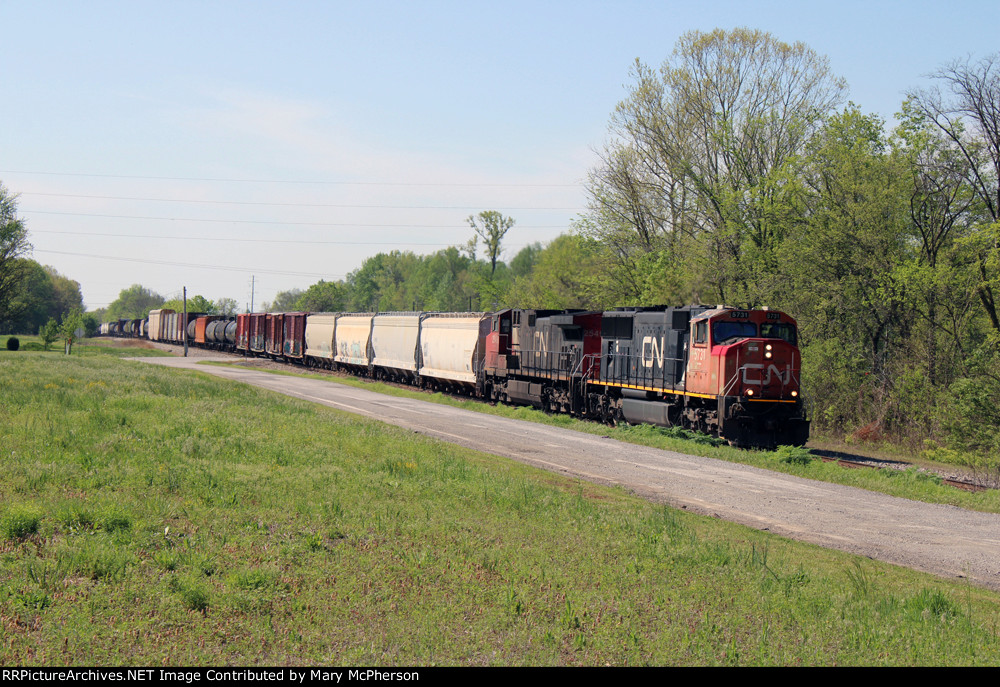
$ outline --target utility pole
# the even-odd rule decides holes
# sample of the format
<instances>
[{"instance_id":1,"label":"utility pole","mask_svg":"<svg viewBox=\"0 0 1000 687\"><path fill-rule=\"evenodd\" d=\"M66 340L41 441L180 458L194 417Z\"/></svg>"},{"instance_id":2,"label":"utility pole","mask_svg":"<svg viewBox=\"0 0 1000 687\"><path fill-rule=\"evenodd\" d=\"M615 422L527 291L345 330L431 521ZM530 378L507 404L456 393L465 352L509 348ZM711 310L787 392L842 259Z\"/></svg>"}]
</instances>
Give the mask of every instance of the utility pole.
<instances>
[{"instance_id":1,"label":"utility pole","mask_svg":"<svg viewBox=\"0 0 1000 687\"><path fill-rule=\"evenodd\" d=\"M184 313L183 320L183 337L184 357L188 357L188 337L187 333L188 327L187 307L186 300L186 285L183 289L183 309Z\"/></svg>"},{"instance_id":2,"label":"utility pole","mask_svg":"<svg viewBox=\"0 0 1000 687\"><path fill-rule=\"evenodd\" d=\"M255 282L255 277L256 276L252 275L251 288L251 293L250 308L249 312L252 313L253 311L254 294Z\"/></svg>"}]
</instances>

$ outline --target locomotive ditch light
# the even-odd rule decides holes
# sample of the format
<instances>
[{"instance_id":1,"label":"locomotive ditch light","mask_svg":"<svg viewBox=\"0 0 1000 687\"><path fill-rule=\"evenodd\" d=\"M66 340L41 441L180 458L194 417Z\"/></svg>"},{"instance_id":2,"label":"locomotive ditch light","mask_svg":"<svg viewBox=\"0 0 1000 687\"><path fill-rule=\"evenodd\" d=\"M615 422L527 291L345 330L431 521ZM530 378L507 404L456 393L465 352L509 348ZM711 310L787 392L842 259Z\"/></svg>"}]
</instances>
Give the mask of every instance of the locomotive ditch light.
<instances>
[{"instance_id":1,"label":"locomotive ditch light","mask_svg":"<svg viewBox=\"0 0 1000 687\"><path fill-rule=\"evenodd\" d=\"M796 390L792 390L791 392L791 396L794 398L798 396L798 391Z\"/></svg>"},{"instance_id":2,"label":"locomotive ditch light","mask_svg":"<svg viewBox=\"0 0 1000 687\"><path fill-rule=\"evenodd\" d=\"M749 389L746 391L746 395L749 397L753 396L754 394L754 393L753 389Z\"/></svg>"}]
</instances>

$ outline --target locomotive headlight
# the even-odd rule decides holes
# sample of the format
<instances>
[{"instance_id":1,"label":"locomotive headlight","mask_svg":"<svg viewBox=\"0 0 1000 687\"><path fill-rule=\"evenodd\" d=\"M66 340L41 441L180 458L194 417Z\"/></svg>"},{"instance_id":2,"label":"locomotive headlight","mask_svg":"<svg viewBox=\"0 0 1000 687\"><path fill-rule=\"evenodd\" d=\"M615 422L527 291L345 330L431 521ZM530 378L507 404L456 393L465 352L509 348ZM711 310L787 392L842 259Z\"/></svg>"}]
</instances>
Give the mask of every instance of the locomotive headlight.
<instances>
[{"instance_id":1,"label":"locomotive headlight","mask_svg":"<svg viewBox=\"0 0 1000 687\"><path fill-rule=\"evenodd\" d=\"M766 344L765 349L767 351L771 351L772 349L772 345L770 344Z\"/></svg>"},{"instance_id":2,"label":"locomotive headlight","mask_svg":"<svg viewBox=\"0 0 1000 687\"><path fill-rule=\"evenodd\" d=\"M772 354L770 351L766 351L768 352L765 352L765 358L769 359L772 358Z\"/></svg>"}]
</instances>

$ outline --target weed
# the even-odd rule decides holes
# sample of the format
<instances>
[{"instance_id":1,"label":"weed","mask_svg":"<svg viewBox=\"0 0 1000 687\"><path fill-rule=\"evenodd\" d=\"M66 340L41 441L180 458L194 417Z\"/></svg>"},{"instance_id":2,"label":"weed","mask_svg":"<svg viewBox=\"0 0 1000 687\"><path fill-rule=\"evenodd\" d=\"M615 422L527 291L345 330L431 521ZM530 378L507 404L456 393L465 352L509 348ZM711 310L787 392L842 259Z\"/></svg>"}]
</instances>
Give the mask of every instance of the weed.
<instances>
[{"instance_id":1,"label":"weed","mask_svg":"<svg viewBox=\"0 0 1000 687\"><path fill-rule=\"evenodd\" d=\"M56 520L71 532L89 529L94 525L94 518L91 511L78 502L71 502L62 505L56 512Z\"/></svg>"},{"instance_id":2,"label":"weed","mask_svg":"<svg viewBox=\"0 0 1000 687\"><path fill-rule=\"evenodd\" d=\"M90 535L74 539L57 553L60 566L65 565L67 569L96 581L120 582L125 579L128 568L135 564L136 560L129 552L118 547L104 537Z\"/></svg>"},{"instance_id":3,"label":"weed","mask_svg":"<svg viewBox=\"0 0 1000 687\"><path fill-rule=\"evenodd\" d=\"M38 590L20 593L18 600L23 607L27 610L33 610L40 611L50 606L52 602L52 598L48 593Z\"/></svg>"},{"instance_id":4,"label":"weed","mask_svg":"<svg viewBox=\"0 0 1000 687\"><path fill-rule=\"evenodd\" d=\"M67 570L61 561L57 560L36 559L28 562L26 569L27 577L36 585L42 589L49 591L55 590L61 587L67 575Z\"/></svg>"},{"instance_id":5,"label":"weed","mask_svg":"<svg viewBox=\"0 0 1000 687\"><path fill-rule=\"evenodd\" d=\"M561 622L562 626L571 630L579 629L581 626L581 622L579 617L574 610L571 601L567 598L564 605L562 613Z\"/></svg>"},{"instance_id":6,"label":"weed","mask_svg":"<svg viewBox=\"0 0 1000 687\"><path fill-rule=\"evenodd\" d=\"M198 553L189 552L185 557L187 565L202 575L208 577L213 576L217 569L216 557Z\"/></svg>"},{"instance_id":7,"label":"weed","mask_svg":"<svg viewBox=\"0 0 1000 687\"><path fill-rule=\"evenodd\" d=\"M28 506L12 506L0 519L0 533L6 540L16 540L23 539L38 532L41 516L35 508Z\"/></svg>"},{"instance_id":8,"label":"weed","mask_svg":"<svg viewBox=\"0 0 1000 687\"><path fill-rule=\"evenodd\" d=\"M153 557L155 562L162 568L167 571L175 571L180 564L181 560L180 554L172 550L160 550L155 553Z\"/></svg>"},{"instance_id":9,"label":"weed","mask_svg":"<svg viewBox=\"0 0 1000 687\"><path fill-rule=\"evenodd\" d=\"M304 535L304 539L307 549L313 552L321 551L325 548L322 534L314 533Z\"/></svg>"},{"instance_id":10,"label":"weed","mask_svg":"<svg viewBox=\"0 0 1000 687\"><path fill-rule=\"evenodd\" d=\"M958 609L940 590L924 588L904 603L904 607L912 618L918 620L928 620L933 619L943 621L956 617L960 614Z\"/></svg>"},{"instance_id":11,"label":"weed","mask_svg":"<svg viewBox=\"0 0 1000 687\"><path fill-rule=\"evenodd\" d=\"M846 570L847 577L857 597L867 598L872 594L873 590L872 581L868 572L859 559L852 562L852 567Z\"/></svg>"},{"instance_id":12,"label":"weed","mask_svg":"<svg viewBox=\"0 0 1000 687\"><path fill-rule=\"evenodd\" d=\"M110 533L130 530L132 526L132 519L128 514L118 507L111 507L102 514L98 521L101 528Z\"/></svg>"},{"instance_id":13,"label":"weed","mask_svg":"<svg viewBox=\"0 0 1000 687\"><path fill-rule=\"evenodd\" d=\"M780 463L795 465L810 465L814 459L811 451L802 447L792 446L781 446L773 453Z\"/></svg>"},{"instance_id":14,"label":"weed","mask_svg":"<svg viewBox=\"0 0 1000 687\"><path fill-rule=\"evenodd\" d=\"M228 576L227 581L228 586L246 591L252 591L264 589L275 586L276 575L275 573L258 569L238 571Z\"/></svg>"},{"instance_id":15,"label":"weed","mask_svg":"<svg viewBox=\"0 0 1000 687\"><path fill-rule=\"evenodd\" d=\"M208 589L201 583L190 580L183 580L175 577L170 580L170 588L178 594L183 605L190 610L206 613L210 605L210 595Z\"/></svg>"}]
</instances>

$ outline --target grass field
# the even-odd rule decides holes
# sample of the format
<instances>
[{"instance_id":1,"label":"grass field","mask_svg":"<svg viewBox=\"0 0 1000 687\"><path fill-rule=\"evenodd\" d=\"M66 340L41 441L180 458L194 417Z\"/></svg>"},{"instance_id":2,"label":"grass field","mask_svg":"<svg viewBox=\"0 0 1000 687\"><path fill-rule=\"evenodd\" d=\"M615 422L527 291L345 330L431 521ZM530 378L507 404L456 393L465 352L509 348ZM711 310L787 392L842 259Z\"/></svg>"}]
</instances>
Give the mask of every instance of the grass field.
<instances>
[{"instance_id":1,"label":"grass field","mask_svg":"<svg viewBox=\"0 0 1000 687\"><path fill-rule=\"evenodd\" d=\"M1000 665L1000 595L651 504L620 491L571 480L329 409L217 379L123 361L97 350L70 357L40 353L0 354L0 664L126 664L621 665Z\"/></svg>"}]
</instances>

